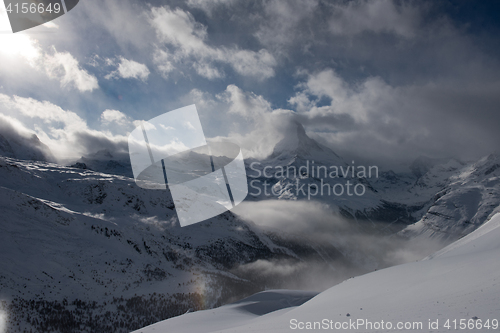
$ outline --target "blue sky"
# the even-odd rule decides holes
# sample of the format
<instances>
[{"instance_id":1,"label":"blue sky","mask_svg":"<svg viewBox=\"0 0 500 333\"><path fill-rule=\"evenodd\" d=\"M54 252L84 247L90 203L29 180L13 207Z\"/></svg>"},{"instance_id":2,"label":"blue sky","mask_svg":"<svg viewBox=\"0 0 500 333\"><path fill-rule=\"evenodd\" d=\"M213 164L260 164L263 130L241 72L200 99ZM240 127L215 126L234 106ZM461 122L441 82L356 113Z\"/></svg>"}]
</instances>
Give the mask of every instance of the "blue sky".
<instances>
[{"instance_id":1,"label":"blue sky","mask_svg":"<svg viewBox=\"0 0 500 333\"><path fill-rule=\"evenodd\" d=\"M348 159L367 160L384 165L410 161L418 156L476 158L497 150L500 99L498 21L498 5L492 2L440 1L321 1L242 1L230 0L144 1L116 0L100 1L82 0L72 11L48 24L15 34L11 33L4 7L0 7L0 119L3 131L13 130L25 135L35 133L61 159L72 159L101 149L126 150L126 136L134 127L134 120L147 120L167 111L196 103L207 136L229 138L243 147L246 156L264 157L288 131L293 120L303 123L309 135Z\"/></svg>"}]
</instances>

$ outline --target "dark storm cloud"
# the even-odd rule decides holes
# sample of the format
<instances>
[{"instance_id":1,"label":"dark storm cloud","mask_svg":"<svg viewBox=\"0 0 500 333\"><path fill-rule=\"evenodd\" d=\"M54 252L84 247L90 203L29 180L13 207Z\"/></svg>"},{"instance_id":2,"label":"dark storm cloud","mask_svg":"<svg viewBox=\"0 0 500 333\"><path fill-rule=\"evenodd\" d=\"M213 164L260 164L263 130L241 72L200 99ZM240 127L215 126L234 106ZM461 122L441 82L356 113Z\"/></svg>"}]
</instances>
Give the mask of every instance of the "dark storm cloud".
<instances>
[{"instance_id":1,"label":"dark storm cloud","mask_svg":"<svg viewBox=\"0 0 500 333\"><path fill-rule=\"evenodd\" d=\"M90 154L95 153L101 150L106 150L114 154L124 155L123 154L128 152L128 143L125 139L119 140L115 138L95 135L94 133L84 132L75 132L74 135L75 139L85 150L85 154Z\"/></svg>"},{"instance_id":2,"label":"dark storm cloud","mask_svg":"<svg viewBox=\"0 0 500 333\"><path fill-rule=\"evenodd\" d=\"M334 88L333 78L338 78L337 74L330 70L312 75L307 80L308 84L304 91L308 93L306 97L303 91L290 100L302 111L298 113L300 119L309 126L311 136L317 129L316 138L328 145L347 158L362 158L371 160L386 166L396 162L408 161L420 155L474 159L497 150L497 143L500 137L495 127L499 120L498 109L500 98L498 93L500 86L495 82L451 82L431 83L424 85L390 86L379 78L371 78L354 87L349 87L345 83L336 89L324 90L324 87ZM312 101L315 96L326 94L333 99L330 105L318 107Z\"/></svg>"}]
</instances>

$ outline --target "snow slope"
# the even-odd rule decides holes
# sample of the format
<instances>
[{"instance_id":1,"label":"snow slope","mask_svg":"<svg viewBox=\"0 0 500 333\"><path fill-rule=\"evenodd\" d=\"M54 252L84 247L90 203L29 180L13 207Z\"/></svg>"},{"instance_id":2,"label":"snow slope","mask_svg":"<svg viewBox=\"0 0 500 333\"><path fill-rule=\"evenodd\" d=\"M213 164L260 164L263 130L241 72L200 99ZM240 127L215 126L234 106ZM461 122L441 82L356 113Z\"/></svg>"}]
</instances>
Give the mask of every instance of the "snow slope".
<instances>
[{"instance_id":1,"label":"snow slope","mask_svg":"<svg viewBox=\"0 0 500 333\"><path fill-rule=\"evenodd\" d=\"M111 153L109 150L105 149L94 153L83 156L70 166L82 169L86 169L109 174L120 175L128 177L133 177L132 169L129 156L127 151L115 152Z\"/></svg>"},{"instance_id":2,"label":"snow slope","mask_svg":"<svg viewBox=\"0 0 500 333\"><path fill-rule=\"evenodd\" d=\"M405 331L436 332L499 331L498 324L500 317L500 267L497 262L500 257L500 213L494 217L475 231L424 260L392 267L350 279L323 292L306 303L294 308L285 306L280 310L260 316L243 315L237 304L227 306L201 313L189 313L136 331L137 333L180 332L200 332L203 323L207 324L202 332L290 332L294 328L306 327L317 325L315 330L328 329L333 325L354 322L360 326L346 326L356 332L394 332ZM253 306L257 309L260 304L265 307L265 298L255 294ZM488 321L490 328L470 329L480 323L484 325ZM461 320L466 324L465 329L460 329ZM212 325L212 321L217 321L217 325ZM410 329L404 329L405 325L409 325ZM430 323L437 326L428 327Z\"/></svg>"},{"instance_id":3,"label":"snow slope","mask_svg":"<svg viewBox=\"0 0 500 333\"><path fill-rule=\"evenodd\" d=\"M135 331L135 333L150 332L213 332L230 327L239 327L245 323L250 324L255 318L264 317L268 314L276 315L276 312L283 313L294 307L299 306L317 295L317 292L286 290L268 290L256 294L231 304L225 305L220 308L195 312L172 318L166 322L162 322L151 325L146 328Z\"/></svg>"}]
</instances>

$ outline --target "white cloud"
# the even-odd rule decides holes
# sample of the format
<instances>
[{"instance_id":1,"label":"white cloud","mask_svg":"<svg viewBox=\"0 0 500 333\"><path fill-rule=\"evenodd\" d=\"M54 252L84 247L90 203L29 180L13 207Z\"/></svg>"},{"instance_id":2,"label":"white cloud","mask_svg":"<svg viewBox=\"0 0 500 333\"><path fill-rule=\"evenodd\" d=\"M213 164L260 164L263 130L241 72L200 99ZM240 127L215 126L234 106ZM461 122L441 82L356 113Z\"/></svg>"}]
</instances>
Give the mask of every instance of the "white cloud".
<instances>
[{"instance_id":1,"label":"white cloud","mask_svg":"<svg viewBox=\"0 0 500 333\"><path fill-rule=\"evenodd\" d=\"M117 110L108 110L110 109L106 110L102 113L100 118L102 123L106 125L108 124L115 123L122 126L127 125L131 123L130 119L123 113Z\"/></svg>"},{"instance_id":2,"label":"white cloud","mask_svg":"<svg viewBox=\"0 0 500 333\"><path fill-rule=\"evenodd\" d=\"M244 220L250 221L262 227L272 230L286 230L285 238L289 235L295 235L303 239L311 239L318 244L333 245L349 259L371 269L390 266L420 259L429 254L429 248L435 248L439 242L426 242L426 244L409 244L404 241L367 232L359 228L354 221L345 218L328 205L315 201L264 200L255 202L248 201L244 202L233 209L234 213ZM268 262L258 262L254 264L243 266L248 271L257 271L264 274L276 274L285 276L296 270L293 265L289 265L285 262L273 261L274 266ZM321 270L307 277L309 289L322 280ZM335 267L338 274L347 268L339 261ZM315 267L299 267L298 272ZM350 273L346 276L352 276L352 265L345 273ZM330 280L331 284L332 272L328 274L324 280Z\"/></svg>"},{"instance_id":3,"label":"white cloud","mask_svg":"<svg viewBox=\"0 0 500 333\"><path fill-rule=\"evenodd\" d=\"M202 123L209 137L221 141L228 139L242 147L245 157L263 158L269 155L288 130L291 121L296 120L305 125L308 135L331 148L347 160L351 159L369 161L383 167L395 168L402 162L412 161L418 155L439 156L463 156L467 158L476 158L495 150L495 140L487 139L497 132L489 119L495 119L500 83L496 82L471 82L465 86L445 82L419 85L393 86L378 77L369 77L350 84L331 68L305 75L304 81L296 87L297 92L289 101L296 111L277 109L264 97L242 89L235 85L229 85L224 92L213 97L207 93L193 88L185 102L194 102L203 109ZM221 121L220 113L225 115Z\"/></svg>"},{"instance_id":4,"label":"white cloud","mask_svg":"<svg viewBox=\"0 0 500 333\"><path fill-rule=\"evenodd\" d=\"M58 29L59 27L60 26L51 21L50 21L48 22L47 22L41 25L43 26L50 29Z\"/></svg>"},{"instance_id":5,"label":"white cloud","mask_svg":"<svg viewBox=\"0 0 500 333\"><path fill-rule=\"evenodd\" d=\"M293 264L289 264L285 262L277 262L260 259L255 261L241 266L238 268L248 273L258 272L259 276L277 276L283 277L290 276L295 274L295 276L306 268L306 262L301 262Z\"/></svg>"},{"instance_id":6,"label":"white cloud","mask_svg":"<svg viewBox=\"0 0 500 333\"><path fill-rule=\"evenodd\" d=\"M184 144L179 138L173 138L168 144L160 145L150 143L150 147L153 152L161 156L168 156L187 151L189 150L189 147Z\"/></svg>"},{"instance_id":7,"label":"white cloud","mask_svg":"<svg viewBox=\"0 0 500 333\"><path fill-rule=\"evenodd\" d=\"M230 53L228 58L232 65L235 70L239 73L246 76L264 77L265 78L272 76L274 73L273 67L277 64L274 58L267 50L262 49L258 52L256 52L245 50L236 50Z\"/></svg>"},{"instance_id":8,"label":"white cloud","mask_svg":"<svg viewBox=\"0 0 500 333\"><path fill-rule=\"evenodd\" d=\"M32 98L27 98L16 96L11 97L0 93L0 113L20 134L25 135L34 131L41 141L48 146L53 154L58 160L63 161L77 158L90 152L95 152L99 150L107 148L111 151L125 151L127 144L127 139L126 135L113 135L108 132L102 132L94 130L88 128L87 122L74 112L67 110L47 101L39 101ZM107 112L105 118L118 120L122 118L115 112Z\"/></svg>"},{"instance_id":9,"label":"white cloud","mask_svg":"<svg viewBox=\"0 0 500 333\"><path fill-rule=\"evenodd\" d=\"M47 75L51 78L59 79L62 87L69 86L73 86L82 92L91 91L98 88L98 82L95 76L91 75L85 70L80 67L78 62L69 52L58 52L54 50L54 55L45 54L44 65Z\"/></svg>"},{"instance_id":10,"label":"white cloud","mask_svg":"<svg viewBox=\"0 0 500 333\"><path fill-rule=\"evenodd\" d=\"M283 137L283 132L288 126L293 116L293 112L289 110L276 109L272 109L271 104L263 97L250 92L246 92L234 85L229 85L224 93L219 95L218 99L223 102L228 110L228 114L236 116L227 137L232 141L238 144L244 151L245 157L252 157L261 158L266 157L271 154L276 143L280 141ZM244 121L242 122L240 117L243 117ZM222 108L218 106L219 111ZM215 138L218 140L223 138Z\"/></svg>"},{"instance_id":11,"label":"white cloud","mask_svg":"<svg viewBox=\"0 0 500 333\"><path fill-rule=\"evenodd\" d=\"M328 113L340 115L343 114L349 115L359 122L365 122L367 119L367 113L370 107L370 102L378 97L372 94L373 89L388 89L388 86L383 83L380 79L374 78L370 78L360 85L351 88L336 72L331 69L327 69L312 75L309 75L307 81L299 86L302 88L295 96L289 99L289 103L295 106L298 111L303 112L307 112L310 117ZM327 97L331 99L330 105L326 107L317 107L316 104L323 97Z\"/></svg>"},{"instance_id":12,"label":"white cloud","mask_svg":"<svg viewBox=\"0 0 500 333\"><path fill-rule=\"evenodd\" d=\"M167 7L152 8L150 19L160 41L176 49L171 58L175 62L191 61L198 75L211 79L223 77L224 73L218 63L229 64L238 74L254 77L261 80L274 76L274 68L277 64L273 56L265 48L257 52L246 50L242 50L234 46L230 48L224 47L212 47L206 43L207 35L206 27L196 21L190 13L177 8L173 10ZM155 55L155 61L162 72L172 69L172 62L166 52Z\"/></svg>"},{"instance_id":13,"label":"white cloud","mask_svg":"<svg viewBox=\"0 0 500 333\"><path fill-rule=\"evenodd\" d=\"M124 78L130 78L139 79L145 82L149 76L150 72L146 65L139 63L135 61L126 59L120 56L120 62L118 66L117 70L107 75L105 78L108 79L119 77Z\"/></svg>"},{"instance_id":14,"label":"white cloud","mask_svg":"<svg viewBox=\"0 0 500 333\"><path fill-rule=\"evenodd\" d=\"M261 119L267 113L271 112L271 104L261 96L257 95L253 93L244 93L240 88L235 85L228 85L226 91L226 99L229 103L230 107L229 108L230 113L238 114L250 119L257 120Z\"/></svg>"},{"instance_id":15,"label":"white cloud","mask_svg":"<svg viewBox=\"0 0 500 333\"><path fill-rule=\"evenodd\" d=\"M333 4L334 12L332 19L330 21L330 29L334 34L343 35L353 35L368 31L379 33L383 32L395 34L407 38L414 37L420 20L420 13L419 9L408 2L403 2L397 3L392 0L357 0L349 2Z\"/></svg>"},{"instance_id":16,"label":"white cloud","mask_svg":"<svg viewBox=\"0 0 500 333\"><path fill-rule=\"evenodd\" d=\"M114 59L109 58L105 58L104 60L106 65L109 66L116 66L116 63Z\"/></svg>"},{"instance_id":17,"label":"white cloud","mask_svg":"<svg viewBox=\"0 0 500 333\"><path fill-rule=\"evenodd\" d=\"M156 126L151 123L152 122L140 120L134 120L133 123L135 127L141 127L143 126L145 130L156 130Z\"/></svg>"},{"instance_id":18,"label":"white cloud","mask_svg":"<svg viewBox=\"0 0 500 333\"><path fill-rule=\"evenodd\" d=\"M224 49L224 55L219 60L221 60L229 63L239 74L253 77L262 80L269 78L275 75L274 67L276 67L277 63L273 55L263 48L257 52L245 50L231 49Z\"/></svg>"},{"instance_id":19,"label":"white cloud","mask_svg":"<svg viewBox=\"0 0 500 333\"><path fill-rule=\"evenodd\" d=\"M174 130L174 127L171 126L167 126L163 124L160 124L160 128L161 127L165 130Z\"/></svg>"},{"instance_id":20,"label":"white cloud","mask_svg":"<svg viewBox=\"0 0 500 333\"><path fill-rule=\"evenodd\" d=\"M190 123L192 122L186 121L185 124L184 124L187 129L191 130L195 130L195 127Z\"/></svg>"},{"instance_id":21,"label":"white cloud","mask_svg":"<svg viewBox=\"0 0 500 333\"><path fill-rule=\"evenodd\" d=\"M245 91L235 85L229 85L223 92L214 96L209 93L194 89L180 99L185 105L195 103L198 109L205 135L211 140L218 141L229 141L238 144L242 149L245 158L253 157L260 158L266 157L272 152L274 145L282 139L285 131L293 118L293 112L289 110L273 109L271 103L262 96L251 92Z\"/></svg>"},{"instance_id":22,"label":"white cloud","mask_svg":"<svg viewBox=\"0 0 500 333\"><path fill-rule=\"evenodd\" d=\"M151 15L151 22L157 33L161 41L180 47L182 52L188 53L195 52L208 51L212 53L216 51L207 46L204 41L207 36L206 27L196 22L193 16L188 12L186 12L179 8L172 10L167 7L160 7L158 8L152 8Z\"/></svg>"},{"instance_id":23,"label":"white cloud","mask_svg":"<svg viewBox=\"0 0 500 333\"><path fill-rule=\"evenodd\" d=\"M74 112L64 110L58 106L47 101L41 102L32 98L25 98L17 96L10 97L2 94L1 99L3 106L11 110L15 110L22 115L31 118L36 118L40 119L47 124L58 123L63 125L63 127L71 130L78 129L86 129L87 127L86 122Z\"/></svg>"},{"instance_id":24,"label":"white cloud","mask_svg":"<svg viewBox=\"0 0 500 333\"><path fill-rule=\"evenodd\" d=\"M98 82L95 76L91 75L85 70L81 68L78 61L74 56L67 52L57 52L54 47L51 54L45 53L38 41L26 34L21 34L0 34L0 54L5 60L9 62L8 66L14 66L14 68L23 64L28 64L31 69L45 73L50 78L59 80L62 87L74 87L82 92L91 91L98 88ZM9 70L5 67L4 70Z\"/></svg>"},{"instance_id":25,"label":"white cloud","mask_svg":"<svg viewBox=\"0 0 500 333\"><path fill-rule=\"evenodd\" d=\"M215 79L224 77L224 75L223 71L212 65L211 63L204 60L198 60L192 64L193 68L196 70L197 74L204 77L212 80Z\"/></svg>"},{"instance_id":26,"label":"white cloud","mask_svg":"<svg viewBox=\"0 0 500 333\"><path fill-rule=\"evenodd\" d=\"M297 86L300 90L289 101L297 110L296 117L307 127L309 135L332 148L347 160L360 158L377 163L381 166L395 168L403 161L410 161L421 154L436 157L459 157L467 159L476 159L495 150L494 141L487 138L498 133L488 119L494 119L496 112L494 107L499 99L500 83L496 82L471 82L458 84L444 81L393 87L378 77L369 77L355 84L348 84L333 69L327 69L320 72L308 75L304 83ZM325 97L332 100L325 103Z\"/></svg>"},{"instance_id":27,"label":"white cloud","mask_svg":"<svg viewBox=\"0 0 500 333\"><path fill-rule=\"evenodd\" d=\"M169 73L173 71L175 68L171 61L170 61L172 57L166 51L158 49L154 54L153 62L157 65L157 67L164 77L167 77Z\"/></svg>"}]
</instances>

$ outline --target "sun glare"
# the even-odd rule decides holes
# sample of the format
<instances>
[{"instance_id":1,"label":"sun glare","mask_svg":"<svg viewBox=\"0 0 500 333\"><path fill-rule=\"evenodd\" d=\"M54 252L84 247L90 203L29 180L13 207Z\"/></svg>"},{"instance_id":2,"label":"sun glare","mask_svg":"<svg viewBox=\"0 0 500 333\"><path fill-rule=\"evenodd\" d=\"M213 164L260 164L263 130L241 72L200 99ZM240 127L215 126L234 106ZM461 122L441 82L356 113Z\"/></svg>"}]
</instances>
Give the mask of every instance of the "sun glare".
<instances>
[{"instance_id":1,"label":"sun glare","mask_svg":"<svg viewBox=\"0 0 500 333\"><path fill-rule=\"evenodd\" d=\"M16 56L20 56L29 61L30 63L40 56L39 48L36 41L25 34L15 33L17 34L11 33L10 23L3 3L0 6L0 53L5 55L14 57Z\"/></svg>"},{"instance_id":2,"label":"sun glare","mask_svg":"<svg viewBox=\"0 0 500 333\"><path fill-rule=\"evenodd\" d=\"M0 52L6 55L13 56L21 56L30 62L34 61L40 54L37 44L36 40L31 39L29 36L21 34L4 34L0 36Z\"/></svg>"}]
</instances>

